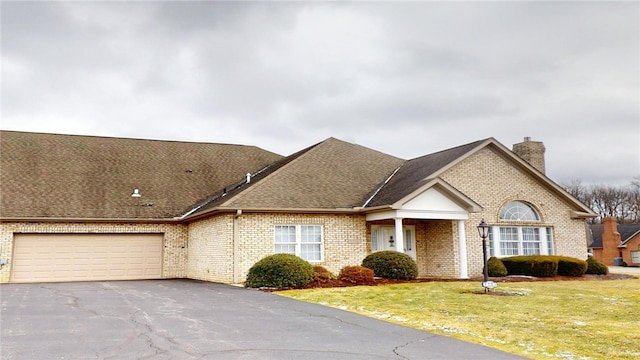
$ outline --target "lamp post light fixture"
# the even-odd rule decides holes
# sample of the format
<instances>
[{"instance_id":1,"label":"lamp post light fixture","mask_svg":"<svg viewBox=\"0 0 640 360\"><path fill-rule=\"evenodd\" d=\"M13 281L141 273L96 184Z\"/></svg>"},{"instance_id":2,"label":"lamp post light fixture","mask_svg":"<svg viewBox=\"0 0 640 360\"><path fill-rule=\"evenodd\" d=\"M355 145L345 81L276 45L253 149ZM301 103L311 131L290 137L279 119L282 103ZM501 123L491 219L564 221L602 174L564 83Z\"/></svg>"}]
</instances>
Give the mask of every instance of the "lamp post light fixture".
<instances>
[{"instance_id":1,"label":"lamp post light fixture","mask_svg":"<svg viewBox=\"0 0 640 360\"><path fill-rule=\"evenodd\" d=\"M486 293L490 289L494 289L498 285L494 282L489 280L488 273L488 260L487 253L486 238L488 237L490 228L487 224L483 218L480 223L477 227L479 234L482 239L483 259L483 280L482 285Z\"/></svg>"}]
</instances>

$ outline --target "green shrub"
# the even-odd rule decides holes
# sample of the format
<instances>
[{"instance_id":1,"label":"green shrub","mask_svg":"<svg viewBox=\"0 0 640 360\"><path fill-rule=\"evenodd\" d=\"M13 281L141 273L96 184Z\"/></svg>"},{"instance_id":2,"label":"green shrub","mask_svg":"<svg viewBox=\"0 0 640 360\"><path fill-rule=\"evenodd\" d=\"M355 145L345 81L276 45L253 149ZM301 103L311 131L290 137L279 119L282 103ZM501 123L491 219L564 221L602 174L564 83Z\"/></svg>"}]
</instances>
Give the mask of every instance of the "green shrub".
<instances>
[{"instance_id":1,"label":"green shrub","mask_svg":"<svg viewBox=\"0 0 640 360\"><path fill-rule=\"evenodd\" d=\"M589 274L602 275L606 275L610 272L609 271L608 267L596 259L592 257L589 257L586 262L587 264L587 268L586 273Z\"/></svg>"},{"instance_id":2,"label":"green shrub","mask_svg":"<svg viewBox=\"0 0 640 360\"><path fill-rule=\"evenodd\" d=\"M409 255L394 251L379 251L369 255L362 261L362 266L373 270L375 276L384 278L395 279L415 279L418 274L417 264L415 262Z\"/></svg>"},{"instance_id":3,"label":"green shrub","mask_svg":"<svg viewBox=\"0 0 640 360\"><path fill-rule=\"evenodd\" d=\"M331 272L322 266L316 265L317 266L313 266L313 281L316 282L324 283L337 278L336 275Z\"/></svg>"},{"instance_id":4,"label":"green shrub","mask_svg":"<svg viewBox=\"0 0 640 360\"><path fill-rule=\"evenodd\" d=\"M294 255L288 254L275 254L264 258L253 265L249 270L245 286L253 288L266 287L274 288L297 287L302 287L310 283L313 279L313 266L306 261Z\"/></svg>"},{"instance_id":5,"label":"green shrub","mask_svg":"<svg viewBox=\"0 0 640 360\"><path fill-rule=\"evenodd\" d=\"M558 269L557 271L558 275L568 276L579 277L583 276L586 271L588 266L586 261L575 258L563 256L557 256L558 260Z\"/></svg>"},{"instance_id":6,"label":"green shrub","mask_svg":"<svg viewBox=\"0 0 640 360\"><path fill-rule=\"evenodd\" d=\"M529 255L527 256L516 256L504 258L501 259L509 274L512 275L525 275L539 277L552 277L557 275L558 261L556 257L539 255Z\"/></svg>"},{"instance_id":7,"label":"green shrub","mask_svg":"<svg viewBox=\"0 0 640 360\"><path fill-rule=\"evenodd\" d=\"M496 257L492 257L487 260L488 275L491 277L503 277L507 276L508 272L507 269L500 259Z\"/></svg>"},{"instance_id":8,"label":"green shrub","mask_svg":"<svg viewBox=\"0 0 640 360\"><path fill-rule=\"evenodd\" d=\"M361 266L347 266L342 268L338 276L338 279L344 281L349 282L353 284L359 285L363 285L370 284L374 282L374 273L371 269Z\"/></svg>"}]
</instances>

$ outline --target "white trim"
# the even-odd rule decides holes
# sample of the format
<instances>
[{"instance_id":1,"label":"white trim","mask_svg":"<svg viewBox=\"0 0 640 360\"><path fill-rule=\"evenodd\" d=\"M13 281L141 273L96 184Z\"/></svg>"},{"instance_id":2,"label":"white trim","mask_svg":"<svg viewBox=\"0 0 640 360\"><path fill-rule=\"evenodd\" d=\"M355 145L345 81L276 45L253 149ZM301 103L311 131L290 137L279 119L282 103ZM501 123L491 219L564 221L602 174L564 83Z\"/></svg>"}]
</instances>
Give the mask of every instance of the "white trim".
<instances>
[{"instance_id":1,"label":"white trim","mask_svg":"<svg viewBox=\"0 0 640 360\"><path fill-rule=\"evenodd\" d=\"M492 225L491 228L492 233L491 240L491 247L494 257L503 257L524 255L524 238L523 229L538 229L538 239L540 255L552 255L554 251L550 251L547 241L547 229L552 229L552 228L543 226L509 225ZM515 228L517 231L517 237L518 245L517 254L503 254L501 250L501 243L500 228Z\"/></svg>"},{"instance_id":2,"label":"white trim","mask_svg":"<svg viewBox=\"0 0 640 360\"><path fill-rule=\"evenodd\" d=\"M467 251L466 237L465 228L465 220L457 220L458 230L458 234L459 256L459 277L463 279L468 278Z\"/></svg>"},{"instance_id":3,"label":"white trim","mask_svg":"<svg viewBox=\"0 0 640 360\"><path fill-rule=\"evenodd\" d=\"M394 225L395 231L396 242L395 247L396 251L405 253L404 238L404 233L403 229L402 218L396 218L394 219L395 223Z\"/></svg>"},{"instance_id":4,"label":"white trim","mask_svg":"<svg viewBox=\"0 0 640 360\"><path fill-rule=\"evenodd\" d=\"M426 219L457 220L467 220L469 216L468 212L449 212L425 210L403 210L390 210L371 213L366 214L366 221L372 221L397 218Z\"/></svg>"},{"instance_id":5,"label":"white trim","mask_svg":"<svg viewBox=\"0 0 640 360\"><path fill-rule=\"evenodd\" d=\"M277 254L276 247L278 245L289 245L294 244L294 252L296 253L292 254L302 258L301 254L302 240L302 232L301 230L302 226L319 227L320 229L320 260L311 260L303 259L311 263L317 263L324 262L324 226L319 224L275 224L273 228L274 230L274 246L273 244L274 253ZM278 243L276 240L276 235L275 230L277 226L290 227L295 227L295 243ZM304 243L307 244L313 244L317 245L317 243Z\"/></svg>"}]
</instances>

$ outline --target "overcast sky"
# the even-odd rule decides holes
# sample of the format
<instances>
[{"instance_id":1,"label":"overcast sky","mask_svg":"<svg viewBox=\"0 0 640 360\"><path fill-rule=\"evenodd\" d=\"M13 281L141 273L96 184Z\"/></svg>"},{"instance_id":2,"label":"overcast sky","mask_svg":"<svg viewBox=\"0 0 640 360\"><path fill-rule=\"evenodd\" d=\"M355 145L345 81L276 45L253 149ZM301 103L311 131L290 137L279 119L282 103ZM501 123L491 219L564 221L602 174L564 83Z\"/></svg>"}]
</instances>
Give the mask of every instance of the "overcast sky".
<instances>
[{"instance_id":1,"label":"overcast sky","mask_svg":"<svg viewBox=\"0 0 640 360\"><path fill-rule=\"evenodd\" d=\"M560 184L579 179L584 183L624 185L640 173L640 2L364 2L344 3L240 2L1 2L2 130L246 144L287 155L332 136L407 159L493 136L508 148L526 136L545 143L547 175Z\"/></svg>"}]
</instances>

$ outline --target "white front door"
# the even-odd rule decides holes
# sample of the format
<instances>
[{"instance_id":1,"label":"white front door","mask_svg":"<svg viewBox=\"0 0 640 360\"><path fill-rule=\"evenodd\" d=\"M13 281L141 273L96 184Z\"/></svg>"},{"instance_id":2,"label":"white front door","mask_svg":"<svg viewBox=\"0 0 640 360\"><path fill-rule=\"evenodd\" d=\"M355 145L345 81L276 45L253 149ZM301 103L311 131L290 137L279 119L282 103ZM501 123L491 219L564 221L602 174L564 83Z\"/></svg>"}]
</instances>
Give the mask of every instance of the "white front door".
<instances>
[{"instance_id":1,"label":"white front door","mask_svg":"<svg viewBox=\"0 0 640 360\"><path fill-rule=\"evenodd\" d=\"M373 252L387 250L398 251L396 247L395 230L395 226L372 226L371 232L372 236L372 240L371 247ZM415 227L411 226L403 226L404 244L404 249L400 252L403 252L410 256L416 261L415 238Z\"/></svg>"}]
</instances>

